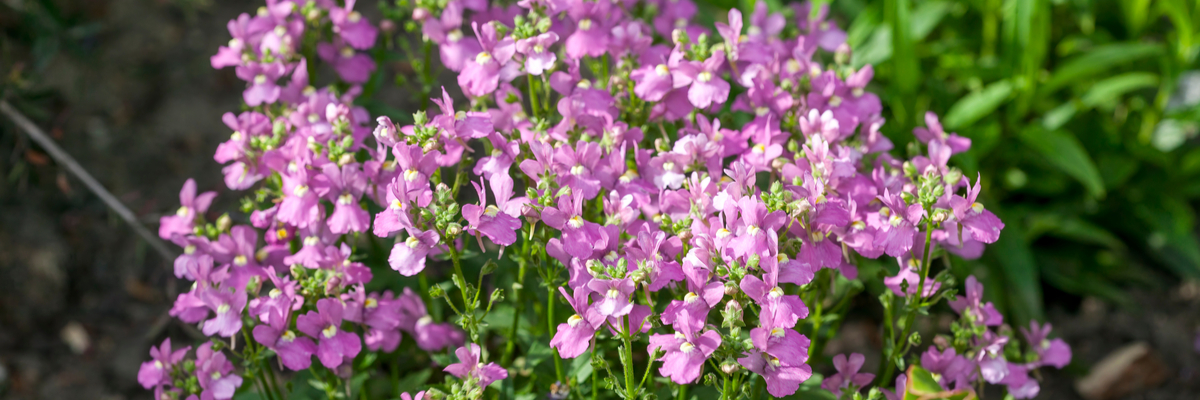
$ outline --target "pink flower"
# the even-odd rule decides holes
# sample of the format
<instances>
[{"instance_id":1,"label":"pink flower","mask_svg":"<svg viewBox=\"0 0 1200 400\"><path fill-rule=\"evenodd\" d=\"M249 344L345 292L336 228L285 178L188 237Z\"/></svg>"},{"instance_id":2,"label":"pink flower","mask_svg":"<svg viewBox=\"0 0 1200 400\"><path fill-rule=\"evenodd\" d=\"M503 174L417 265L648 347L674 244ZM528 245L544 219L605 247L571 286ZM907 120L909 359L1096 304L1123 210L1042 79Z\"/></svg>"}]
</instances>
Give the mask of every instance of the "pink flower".
<instances>
[{"instance_id":1,"label":"pink flower","mask_svg":"<svg viewBox=\"0 0 1200 400\"><path fill-rule=\"evenodd\" d=\"M588 304L588 295L591 291L583 287L573 289L573 296L569 296L565 288L559 286L559 291L567 300L576 313L569 318L566 323L559 324L553 338L550 342L550 346L558 350L561 357L566 358L575 358L587 350L597 329L604 321L604 317Z\"/></svg>"},{"instance_id":2,"label":"pink flower","mask_svg":"<svg viewBox=\"0 0 1200 400\"><path fill-rule=\"evenodd\" d=\"M375 42L378 31L357 11L353 11L356 0L345 0L345 7L332 7L329 11L329 17L333 24L333 31L354 48L363 50L371 48Z\"/></svg>"},{"instance_id":3,"label":"pink flower","mask_svg":"<svg viewBox=\"0 0 1200 400\"><path fill-rule=\"evenodd\" d=\"M854 353L848 357L844 354L838 354L832 359L837 373L825 379L822 383L821 387L832 392L836 396L840 397L843 389L849 389L856 391L862 388L871 382L874 378L874 374L858 372L863 365L865 358L862 354Z\"/></svg>"},{"instance_id":4,"label":"pink flower","mask_svg":"<svg viewBox=\"0 0 1200 400\"><path fill-rule=\"evenodd\" d=\"M176 234L186 236L193 234L195 219L205 213L216 196L216 192L205 192L199 195L196 194L196 182L188 178L180 192L180 208L172 215L160 218L159 237L169 240Z\"/></svg>"},{"instance_id":5,"label":"pink flower","mask_svg":"<svg viewBox=\"0 0 1200 400\"><path fill-rule=\"evenodd\" d=\"M521 53L526 55L524 66L527 73L536 76L541 75L546 71L552 69L557 58L555 53L549 47L557 42L559 38L557 34L553 32L547 32L531 38L522 39L516 43L517 49Z\"/></svg>"},{"instance_id":6,"label":"pink flower","mask_svg":"<svg viewBox=\"0 0 1200 400\"><path fill-rule=\"evenodd\" d=\"M493 382L507 378L508 374L506 370L494 363L480 364L481 348L476 344L473 343L466 346L458 348L455 353L460 362L448 366L443 370L461 379L476 379L481 389L485 388Z\"/></svg>"},{"instance_id":7,"label":"pink flower","mask_svg":"<svg viewBox=\"0 0 1200 400\"><path fill-rule=\"evenodd\" d=\"M312 337L319 339L316 351L318 358L325 367L333 369L356 357L361 350L362 345L358 336L354 333L342 330L344 306L338 299L326 298L317 301L317 311L310 311L306 314L299 316L296 321L297 329Z\"/></svg>"},{"instance_id":8,"label":"pink flower","mask_svg":"<svg viewBox=\"0 0 1200 400\"><path fill-rule=\"evenodd\" d=\"M440 235L433 229L421 232L410 233L407 239L394 245L388 259L389 265L404 276L413 276L425 269L426 257L440 241Z\"/></svg>"},{"instance_id":9,"label":"pink flower","mask_svg":"<svg viewBox=\"0 0 1200 400\"><path fill-rule=\"evenodd\" d=\"M318 349L317 345L311 339L298 335L287 326L290 321L285 314L276 309L273 317L269 319L269 323L256 326L253 330L253 335L256 341L275 352L283 366L294 371L304 370L310 368L312 355L316 353Z\"/></svg>"},{"instance_id":10,"label":"pink flower","mask_svg":"<svg viewBox=\"0 0 1200 400\"><path fill-rule=\"evenodd\" d=\"M196 376L201 389L200 400L230 400L243 382L242 377L233 373L234 367L222 352L211 350L212 342L206 342L197 349L196 356Z\"/></svg>"},{"instance_id":11,"label":"pink flower","mask_svg":"<svg viewBox=\"0 0 1200 400\"><path fill-rule=\"evenodd\" d=\"M182 361L186 354L191 349L190 345L181 349L172 351L171 340L168 338L163 341L159 347L151 347L150 352L152 360L142 363L139 369L137 378L139 383L146 389L158 388L162 386L171 384L171 371L178 363Z\"/></svg>"},{"instance_id":12,"label":"pink flower","mask_svg":"<svg viewBox=\"0 0 1200 400\"><path fill-rule=\"evenodd\" d=\"M721 336L717 331L709 330L697 335L704 327L703 324L695 325L685 309L676 321L674 334L657 334L651 336L648 351L652 353L660 349L666 353L662 356L663 365L659 370L660 374L678 384L686 384L695 381L700 375L706 360L721 344Z\"/></svg>"},{"instance_id":13,"label":"pink flower","mask_svg":"<svg viewBox=\"0 0 1200 400\"><path fill-rule=\"evenodd\" d=\"M512 182L509 176L496 176L493 181L492 190L496 198L496 205L486 205L487 198L485 189L479 184L474 184L480 199L480 205L467 204L462 207L462 215L468 222L467 232L472 234L481 233L497 244L504 246L512 245L517 239L517 232L521 229L522 223L517 217L519 213L519 207L506 207L512 190Z\"/></svg>"},{"instance_id":14,"label":"pink flower","mask_svg":"<svg viewBox=\"0 0 1200 400\"><path fill-rule=\"evenodd\" d=\"M725 60L725 54L723 50L716 50L705 62L681 62L679 66L674 73L677 85L690 85L687 98L692 105L700 109L705 109L714 104L722 104L727 100L730 89L730 84L720 76L721 68Z\"/></svg>"}]
</instances>

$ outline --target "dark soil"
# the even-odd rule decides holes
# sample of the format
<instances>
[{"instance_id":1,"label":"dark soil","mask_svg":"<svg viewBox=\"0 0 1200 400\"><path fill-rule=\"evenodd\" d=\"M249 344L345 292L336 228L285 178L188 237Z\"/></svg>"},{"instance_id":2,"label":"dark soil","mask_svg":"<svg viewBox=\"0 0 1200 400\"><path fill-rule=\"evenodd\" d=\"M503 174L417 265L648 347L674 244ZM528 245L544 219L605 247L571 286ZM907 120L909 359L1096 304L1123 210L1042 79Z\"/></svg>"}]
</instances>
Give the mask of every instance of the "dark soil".
<instances>
[{"instance_id":1,"label":"dark soil","mask_svg":"<svg viewBox=\"0 0 1200 400\"><path fill-rule=\"evenodd\" d=\"M148 358L149 347L169 335L186 339L188 330L167 317L175 282L169 271L169 262L154 253L97 198L6 122L0 122L0 281L0 399L148 399L151 395L136 383L138 365ZM0 27L10 33L25 26L12 5L51 3L76 26L86 26L40 70L26 76L33 88L52 94L38 101L17 103L152 228L161 215L177 207L177 193L184 180L194 176L200 189L224 192L218 165L211 159L215 147L230 134L219 120L222 113L237 109L242 85L229 70L213 71L208 57L228 39L225 22L260 3L235 0L102 0L4 1L0 6ZM1200 310L1200 285L1167 283L1168 290L1133 291L1134 305L1121 308L1092 299L1074 299L1047 306L1052 324L1074 349L1075 363L1063 371L1045 371L1041 399L1078 399L1072 383L1112 349L1138 340L1150 344L1173 373L1164 385L1128 395L1129 399L1187 399L1200 397L1200 356L1192 349ZM870 346L875 325L863 323L859 336L848 322L846 331L845 349ZM32 55L31 49L5 45L2 66L13 67ZM212 209L231 209L235 197L226 195ZM0 71L0 76L9 77L14 71ZM25 72L36 68L23 64Z\"/></svg>"}]
</instances>

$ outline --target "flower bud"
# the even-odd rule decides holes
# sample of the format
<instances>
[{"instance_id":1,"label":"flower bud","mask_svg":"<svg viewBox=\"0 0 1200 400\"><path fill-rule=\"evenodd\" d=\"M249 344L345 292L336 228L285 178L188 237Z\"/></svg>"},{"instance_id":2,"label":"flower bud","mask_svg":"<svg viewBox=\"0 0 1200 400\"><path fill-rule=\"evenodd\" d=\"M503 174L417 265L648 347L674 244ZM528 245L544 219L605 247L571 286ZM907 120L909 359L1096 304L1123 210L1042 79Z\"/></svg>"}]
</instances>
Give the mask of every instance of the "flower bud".
<instances>
[{"instance_id":1,"label":"flower bud","mask_svg":"<svg viewBox=\"0 0 1200 400\"><path fill-rule=\"evenodd\" d=\"M224 213L218 218L215 223L217 229L221 232L228 232L232 224L232 221L228 213Z\"/></svg>"},{"instance_id":2,"label":"flower bud","mask_svg":"<svg viewBox=\"0 0 1200 400\"><path fill-rule=\"evenodd\" d=\"M495 289L492 293L490 297L490 301L494 303L495 302L504 300L504 293L503 289Z\"/></svg>"},{"instance_id":3,"label":"flower bud","mask_svg":"<svg viewBox=\"0 0 1200 400\"><path fill-rule=\"evenodd\" d=\"M722 327L732 328L742 324L743 312L742 306L735 300L731 300L726 305L722 313L723 319Z\"/></svg>"},{"instance_id":4,"label":"flower bud","mask_svg":"<svg viewBox=\"0 0 1200 400\"><path fill-rule=\"evenodd\" d=\"M298 264L292 264L290 267L290 273L294 280L299 281L304 277L306 270L302 265Z\"/></svg>"},{"instance_id":5,"label":"flower bud","mask_svg":"<svg viewBox=\"0 0 1200 400\"><path fill-rule=\"evenodd\" d=\"M943 179L946 184L950 185L954 185L961 181L963 177L962 171L957 168L952 167L944 174Z\"/></svg>"},{"instance_id":6,"label":"flower bud","mask_svg":"<svg viewBox=\"0 0 1200 400\"><path fill-rule=\"evenodd\" d=\"M731 360L725 360L720 366L721 371L726 374L729 375L733 374L739 370L740 366L738 363Z\"/></svg>"},{"instance_id":7,"label":"flower bud","mask_svg":"<svg viewBox=\"0 0 1200 400\"><path fill-rule=\"evenodd\" d=\"M446 230L446 235L452 238L458 236L462 231L462 225L456 222L452 222L447 225Z\"/></svg>"},{"instance_id":8,"label":"flower bud","mask_svg":"<svg viewBox=\"0 0 1200 400\"><path fill-rule=\"evenodd\" d=\"M432 285L429 290L429 294L432 299L436 299L445 296L445 292L443 288L439 285Z\"/></svg>"},{"instance_id":9,"label":"flower bud","mask_svg":"<svg viewBox=\"0 0 1200 400\"><path fill-rule=\"evenodd\" d=\"M591 259L586 261L585 265L590 274L594 277L598 278L603 276L605 267L600 261L595 259Z\"/></svg>"},{"instance_id":10,"label":"flower bud","mask_svg":"<svg viewBox=\"0 0 1200 400\"><path fill-rule=\"evenodd\" d=\"M494 273L498 268L498 263L495 262L495 260L488 260L481 268L481 275L488 275Z\"/></svg>"},{"instance_id":11,"label":"flower bud","mask_svg":"<svg viewBox=\"0 0 1200 400\"><path fill-rule=\"evenodd\" d=\"M835 51L835 63L839 65L845 65L849 63L851 56L851 49L848 44L844 43L840 44Z\"/></svg>"},{"instance_id":12,"label":"flower bud","mask_svg":"<svg viewBox=\"0 0 1200 400\"><path fill-rule=\"evenodd\" d=\"M246 291L249 293L258 293L262 283L262 278L256 275L251 277L248 281L246 285Z\"/></svg>"},{"instance_id":13,"label":"flower bud","mask_svg":"<svg viewBox=\"0 0 1200 400\"><path fill-rule=\"evenodd\" d=\"M736 296L740 289L737 284L732 281L727 281L724 286L724 294L727 296Z\"/></svg>"}]
</instances>

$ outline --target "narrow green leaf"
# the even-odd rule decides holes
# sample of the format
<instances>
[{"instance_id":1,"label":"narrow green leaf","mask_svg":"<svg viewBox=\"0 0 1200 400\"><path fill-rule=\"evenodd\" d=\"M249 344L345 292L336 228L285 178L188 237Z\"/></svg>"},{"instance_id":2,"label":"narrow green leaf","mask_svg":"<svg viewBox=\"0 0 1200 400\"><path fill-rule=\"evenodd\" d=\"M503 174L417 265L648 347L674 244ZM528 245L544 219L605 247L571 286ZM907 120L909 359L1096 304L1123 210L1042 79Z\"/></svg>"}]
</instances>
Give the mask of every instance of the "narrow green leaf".
<instances>
[{"instance_id":1,"label":"narrow green leaf","mask_svg":"<svg viewBox=\"0 0 1200 400\"><path fill-rule=\"evenodd\" d=\"M885 19L892 29L892 59L894 70L895 83L902 93L911 93L915 92L920 83L920 74L919 67L915 52L915 44L912 37L912 20L910 0L886 0L887 8L885 15Z\"/></svg>"},{"instance_id":2,"label":"narrow green leaf","mask_svg":"<svg viewBox=\"0 0 1200 400\"><path fill-rule=\"evenodd\" d=\"M1087 107L1094 107L1098 105L1107 103L1117 99L1127 93L1138 89L1154 87L1158 86L1159 79L1157 74L1146 72L1130 72L1105 79L1097 83L1091 87L1081 100L1083 105Z\"/></svg>"},{"instance_id":3,"label":"narrow green leaf","mask_svg":"<svg viewBox=\"0 0 1200 400\"><path fill-rule=\"evenodd\" d=\"M932 32L941 21L950 11L952 3L948 1L927 1L920 4L912 11L912 40L917 41L921 41Z\"/></svg>"},{"instance_id":4,"label":"narrow green leaf","mask_svg":"<svg viewBox=\"0 0 1200 400\"><path fill-rule=\"evenodd\" d=\"M1030 127L1020 133L1020 140L1027 146L1041 155L1055 167L1082 183L1091 195L1102 199L1105 195L1105 188L1104 183L1093 161L1081 144L1073 135L1061 130L1046 130L1039 127Z\"/></svg>"},{"instance_id":5,"label":"narrow green leaf","mask_svg":"<svg viewBox=\"0 0 1200 400\"><path fill-rule=\"evenodd\" d=\"M1151 43L1135 43L1131 42L1111 44L1097 47L1068 61L1054 71L1048 81L1041 88L1040 94L1048 94L1066 85L1102 72L1116 66L1159 54L1163 50L1161 44Z\"/></svg>"},{"instance_id":6,"label":"narrow green leaf","mask_svg":"<svg viewBox=\"0 0 1200 400\"><path fill-rule=\"evenodd\" d=\"M931 372L915 365L909 367L906 374L907 378L905 388L904 400L933 400L937 399L954 400L960 400L975 399L976 395L971 388L951 391L944 388L939 384Z\"/></svg>"},{"instance_id":7,"label":"narrow green leaf","mask_svg":"<svg viewBox=\"0 0 1200 400\"><path fill-rule=\"evenodd\" d=\"M998 241L986 250L997 260L999 269L1007 287L1003 294L995 292L995 295L1007 296L1007 303L1012 313L1014 325L1022 326L1032 319L1041 319L1043 315L1039 267L1036 262L1025 235L1020 219L1010 213L1005 213L1000 209L993 207L992 211L997 213L1006 224Z\"/></svg>"},{"instance_id":8,"label":"narrow green leaf","mask_svg":"<svg viewBox=\"0 0 1200 400\"><path fill-rule=\"evenodd\" d=\"M966 96L953 105L942 120L945 128L950 130L964 128L996 110L1011 95L1013 88L1011 82L1004 80L990 84L982 90Z\"/></svg>"},{"instance_id":9,"label":"narrow green leaf","mask_svg":"<svg viewBox=\"0 0 1200 400\"><path fill-rule=\"evenodd\" d=\"M1077 111L1077 107L1074 102L1067 102L1047 112L1043 117L1042 126L1048 130L1054 130L1061 127L1072 119Z\"/></svg>"}]
</instances>

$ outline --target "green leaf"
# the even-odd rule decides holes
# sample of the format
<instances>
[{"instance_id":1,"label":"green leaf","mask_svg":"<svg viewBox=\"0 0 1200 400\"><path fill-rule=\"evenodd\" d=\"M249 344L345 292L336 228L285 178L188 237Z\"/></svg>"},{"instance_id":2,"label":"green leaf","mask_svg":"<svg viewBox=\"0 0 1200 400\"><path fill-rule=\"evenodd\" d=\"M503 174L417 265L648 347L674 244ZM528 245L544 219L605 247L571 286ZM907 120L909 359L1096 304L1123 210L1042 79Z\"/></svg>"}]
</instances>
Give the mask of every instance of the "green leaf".
<instances>
[{"instance_id":1,"label":"green leaf","mask_svg":"<svg viewBox=\"0 0 1200 400\"><path fill-rule=\"evenodd\" d=\"M907 378L905 388L904 400L933 400L937 399L960 400L975 399L976 396L973 390L969 387L965 389L952 391L946 389L941 386L931 372L920 367L915 365L910 366L906 374Z\"/></svg>"},{"instance_id":2,"label":"green leaf","mask_svg":"<svg viewBox=\"0 0 1200 400\"><path fill-rule=\"evenodd\" d=\"M398 383L398 387L401 392L410 392L414 393L424 388L432 373L432 369L424 369L417 372L406 374Z\"/></svg>"},{"instance_id":3,"label":"green leaf","mask_svg":"<svg viewBox=\"0 0 1200 400\"><path fill-rule=\"evenodd\" d=\"M953 105L942 120L946 129L950 130L963 128L996 110L1011 95L1013 88L1011 83L1007 79L990 84L982 90L966 96Z\"/></svg>"},{"instance_id":4,"label":"green leaf","mask_svg":"<svg viewBox=\"0 0 1200 400\"><path fill-rule=\"evenodd\" d=\"M589 350L572 360L570 370L575 378L576 385L585 381L592 375L593 369L591 362L591 351Z\"/></svg>"},{"instance_id":5,"label":"green leaf","mask_svg":"<svg viewBox=\"0 0 1200 400\"><path fill-rule=\"evenodd\" d=\"M1006 224L997 242L988 247L987 251L998 261L998 266L1008 289L1002 293L994 293L992 295L1007 296L1012 313L1014 325L1023 325L1032 319L1042 319L1042 297L1039 268L1034 258L1019 218L994 207L992 211L997 213Z\"/></svg>"},{"instance_id":6,"label":"green leaf","mask_svg":"<svg viewBox=\"0 0 1200 400\"><path fill-rule=\"evenodd\" d=\"M1054 130L1061 127L1074 117L1078 109L1074 102L1067 102L1049 111L1043 116L1042 125L1045 128L1049 130Z\"/></svg>"},{"instance_id":7,"label":"green leaf","mask_svg":"<svg viewBox=\"0 0 1200 400\"><path fill-rule=\"evenodd\" d=\"M912 13L912 40L917 41L922 40L931 33L951 9L952 3L948 1L926 1L917 6Z\"/></svg>"},{"instance_id":8,"label":"green leaf","mask_svg":"<svg viewBox=\"0 0 1200 400\"><path fill-rule=\"evenodd\" d=\"M1074 58L1055 70L1049 79L1041 88L1041 94L1048 94L1066 85L1083 79L1104 71L1115 66L1159 54L1162 50L1162 45L1154 43L1118 43L1096 47L1087 53Z\"/></svg>"},{"instance_id":9,"label":"green leaf","mask_svg":"<svg viewBox=\"0 0 1200 400\"><path fill-rule=\"evenodd\" d=\"M1104 183L1094 163L1082 145L1073 135L1061 130L1046 130L1039 127L1030 127L1021 132L1020 139L1027 146L1043 156L1054 166L1068 175L1081 182L1091 195L1097 198L1102 198L1106 195Z\"/></svg>"},{"instance_id":10,"label":"green leaf","mask_svg":"<svg viewBox=\"0 0 1200 400\"><path fill-rule=\"evenodd\" d=\"M1111 102L1131 91L1144 88L1154 87L1158 86L1159 79L1157 74L1145 72L1130 72L1105 79L1092 86L1082 98L1082 104L1087 107L1093 107Z\"/></svg>"},{"instance_id":11,"label":"green leaf","mask_svg":"<svg viewBox=\"0 0 1200 400\"><path fill-rule=\"evenodd\" d=\"M920 83L920 73L915 51L915 44L912 37L912 27L911 8L909 0L885 0L886 7L885 18L892 30L892 60L894 71L894 82L903 93L911 93L915 92Z\"/></svg>"}]
</instances>

